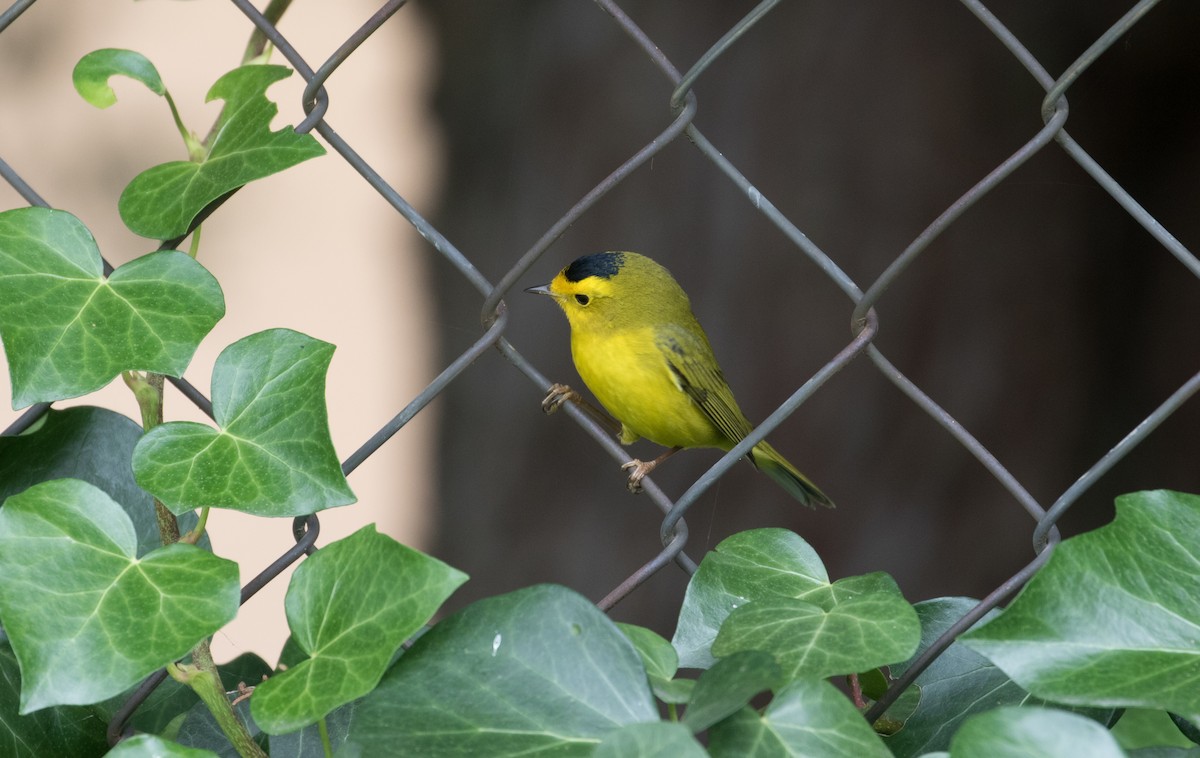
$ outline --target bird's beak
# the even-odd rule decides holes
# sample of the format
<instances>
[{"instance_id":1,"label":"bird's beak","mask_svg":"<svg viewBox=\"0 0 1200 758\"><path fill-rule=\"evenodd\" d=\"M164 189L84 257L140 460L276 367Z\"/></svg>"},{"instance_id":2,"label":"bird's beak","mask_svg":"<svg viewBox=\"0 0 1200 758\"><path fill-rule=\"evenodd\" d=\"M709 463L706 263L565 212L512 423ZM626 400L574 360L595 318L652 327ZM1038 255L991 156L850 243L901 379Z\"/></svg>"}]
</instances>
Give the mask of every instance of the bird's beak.
<instances>
[{"instance_id":1,"label":"bird's beak","mask_svg":"<svg viewBox=\"0 0 1200 758\"><path fill-rule=\"evenodd\" d=\"M529 293L552 296L555 294L550 290L549 284L540 286L531 287L524 290L525 292Z\"/></svg>"}]
</instances>

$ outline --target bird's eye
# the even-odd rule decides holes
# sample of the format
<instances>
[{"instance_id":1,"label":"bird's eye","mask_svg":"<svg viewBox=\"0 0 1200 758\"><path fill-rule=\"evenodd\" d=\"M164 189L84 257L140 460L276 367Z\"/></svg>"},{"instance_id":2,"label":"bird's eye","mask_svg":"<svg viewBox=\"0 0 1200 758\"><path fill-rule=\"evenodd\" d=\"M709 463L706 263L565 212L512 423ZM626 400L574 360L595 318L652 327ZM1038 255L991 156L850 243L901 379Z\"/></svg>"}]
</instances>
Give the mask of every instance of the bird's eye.
<instances>
[{"instance_id":1,"label":"bird's eye","mask_svg":"<svg viewBox=\"0 0 1200 758\"><path fill-rule=\"evenodd\" d=\"M584 306L588 305L590 301L589 295L583 294L577 294L573 297L579 305Z\"/></svg>"}]
</instances>

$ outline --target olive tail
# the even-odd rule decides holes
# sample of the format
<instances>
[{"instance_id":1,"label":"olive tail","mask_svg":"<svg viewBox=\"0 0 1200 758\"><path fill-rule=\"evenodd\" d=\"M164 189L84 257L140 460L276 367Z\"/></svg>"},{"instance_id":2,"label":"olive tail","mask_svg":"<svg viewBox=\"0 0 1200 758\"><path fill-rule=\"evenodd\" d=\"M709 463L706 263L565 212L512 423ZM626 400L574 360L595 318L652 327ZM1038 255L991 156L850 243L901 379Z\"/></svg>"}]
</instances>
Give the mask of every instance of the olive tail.
<instances>
[{"instance_id":1,"label":"olive tail","mask_svg":"<svg viewBox=\"0 0 1200 758\"><path fill-rule=\"evenodd\" d=\"M754 466L769 476L805 506L812 507L819 505L827 507L834 507L833 503L827 496L764 440L750 450L748 458Z\"/></svg>"}]
</instances>

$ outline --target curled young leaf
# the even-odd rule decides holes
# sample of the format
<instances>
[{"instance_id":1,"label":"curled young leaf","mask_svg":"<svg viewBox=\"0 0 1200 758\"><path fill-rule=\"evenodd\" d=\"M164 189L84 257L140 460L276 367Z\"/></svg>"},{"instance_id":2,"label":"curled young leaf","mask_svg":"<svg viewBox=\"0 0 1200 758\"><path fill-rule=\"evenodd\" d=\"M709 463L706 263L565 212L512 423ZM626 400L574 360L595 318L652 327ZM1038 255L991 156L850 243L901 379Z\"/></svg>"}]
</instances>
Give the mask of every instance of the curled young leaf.
<instances>
[{"instance_id":1,"label":"curled young leaf","mask_svg":"<svg viewBox=\"0 0 1200 758\"><path fill-rule=\"evenodd\" d=\"M162 96L166 94L166 89L155 66L143 55L134 51L122 49L100 49L87 54L75 65L72 76L75 88L86 101L98 108L108 108L117 101L116 94L109 84L109 79L115 75L122 75L140 82L157 95Z\"/></svg>"}]
</instances>

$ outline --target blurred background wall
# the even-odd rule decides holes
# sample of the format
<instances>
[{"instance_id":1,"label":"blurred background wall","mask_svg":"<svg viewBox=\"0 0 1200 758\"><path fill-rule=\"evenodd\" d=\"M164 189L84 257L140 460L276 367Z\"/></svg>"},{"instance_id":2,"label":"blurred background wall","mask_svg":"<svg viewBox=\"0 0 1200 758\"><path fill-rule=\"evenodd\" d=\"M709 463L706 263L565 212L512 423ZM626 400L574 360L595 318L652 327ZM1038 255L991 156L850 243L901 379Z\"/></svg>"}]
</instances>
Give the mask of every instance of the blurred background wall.
<instances>
[{"instance_id":1,"label":"blurred background wall","mask_svg":"<svg viewBox=\"0 0 1200 758\"><path fill-rule=\"evenodd\" d=\"M878 347L993 452L1045 506L1197 369L1198 283L1056 146L1049 146L952 225L880 301ZM751 181L864 289L940 212L1037 132L1042 91L997 40L958 3L782 2L698 80L696 125ZM598 7L566 0L410 2L332 77L329 122L494 282L579 198L668 124L670 85ZM623 473L564 415L543 417L539 389L490 351L350 479L361 504L322 515L323 542L371 521L472 575L448 607L537 582L559 582L598 600L657 551L659 514L649 501L626 493ZM202 346L188 376L203 389L220 348L262 327L288 326L337 344L328 392L335 445L344 458L478 337L481 297L337 158L330 155L249 187L206 225L201 257L226 287L229 314ZM1030 558L1032 521L972 457L861 359L835 377L772 435L771 441L839 503L836 511L802 511L768 479L740 464L691 508L689 553L697 558L732 532L763 525L792 528L815 546L834 576L889 571L910 599L988 592ZM183 154L162 102L134 84L116 82L120 103L104 113L84 104L70 88L70 69L82 54L100 47L137 48L155 61L193 130L204 132L218 108L199 104L209 84L239 60L249 27L227 4L104 1L64 6L42 0L0 38L0 153L53 204L83 217L115 265L154 247L123 232L114 208L120 190L140 169ZM632 175L566 232L517 287L541 284L577 255L607 249L638 249L670 267L687 290L747 415L759 421L847 344L852 306L697 150L681 138ZM1200 248L1200 110L1199 5L1169 1L1156 8L1070 88L1070 133L1167 228L1192 249ZM1060 524L1067 535L1110 520L1114 495L1147 487L1200 491L1196 439L1200 410L1193 400L1085 495ZM1062 71L1131 5L1123 1L1024 3L998 0L988 5L1054 75ZM682 71L755 5L751 2L630 3L622 6ZM550 377L574 383L565 320L550 303L513 291L508 339ZM356 2L294 4L280 28L315 65L375 9ZM243 562L244 579L283 550L289 525L216 513L210 523L218 550ZM686 576L670 566L614 609L613 616L671 634ZM654 479L675 497L718 458L713 451L677 455ZM252 630L283 619L276 598L255 598L237 621ZM283 632L260 644L235 627L218 636L229 654L252 648L273 659ZM270 91L282 107L277 126L299 122L299 83L295 77ZM86 401L136 414L122 386ZM172 399L169 417L195 417ZM24 204L5 187L2 208Z\"/></svg>"},{"instance_id":2,"label":"blurred background wall","mask_svg":"<svg viewBox=\"0 0 1200 758\"><path fill-rule=\"evenodd\" d=\"M1200 285L1063 152L1051 144L953 225L881 299L878 347L985 444L1045 506L1200 367ZM959 3L781 2L696 81L698 129L863 289L945 208L1036 133L1043 90L995 38ZM553 0L515 4L452 0L428 4L444 62L436 100L448 147L446 187L436 221L494 282L577 199L668 124L670 84L601 11L591 5ZM894 575L909 599L987 593L1031 558L1032 521L982 466L862 358L823 387L770 439L837 502L836 511L806 512L748 465L738 465L691 509L689 553L697 558L734 530L770 525L794 529L817 548L834 578L881 569ZM565 417L538 418L539 391L492 354L449 389L443 408L437 553L474 576L452 604L538 581L562 581L597 600L655 552L659 515L649 501L625 493L622 473ZM848 342L851 306L843 295L685 139L679 139L604 198L549 250L520 287L543 283L578 254L627 248L654 256L680 279L749 418L760 421ZM1200 60L1195 51L1200 5L1163 2L1070 88L1068 131L1186 246L1200 248ZM1200 410L1195 398L1078 502L1061 524L1068 535L1110 520L1114 496L1141 488L1200 488L1196 440ZM990 7L1055 77L1133 4L989 2ZM714 1L620 4L682 72L756 3ZM569 357L567 325L552 304L517 292L509 296L512 343L554 380L579 383ZM670 633L686 577L669 567L615 608L613 615ZM462 327L441 332L444 355L454 355L470 341L476 296L444 266L436 267L441 317ZM715 451L678 454L653 477L675 497L718 458ZM633 455L656 454L639 442Z\"/></svg>"}]
</instances>

